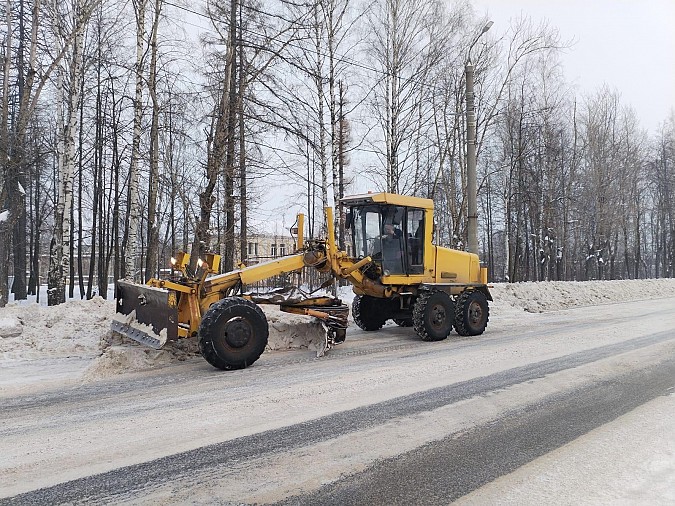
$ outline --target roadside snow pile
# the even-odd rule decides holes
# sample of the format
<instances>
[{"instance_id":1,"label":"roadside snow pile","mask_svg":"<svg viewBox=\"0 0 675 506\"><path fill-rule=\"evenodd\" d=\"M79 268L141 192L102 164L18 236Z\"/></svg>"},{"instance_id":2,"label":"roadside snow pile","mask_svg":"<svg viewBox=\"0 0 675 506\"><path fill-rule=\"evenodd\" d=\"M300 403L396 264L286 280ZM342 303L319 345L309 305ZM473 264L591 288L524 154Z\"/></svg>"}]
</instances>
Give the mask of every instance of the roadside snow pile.
<instances>
[{"instance_id":1,"label":"roadside snow pile","mask_svg":"<svg viewBox=\"0 0 675 506\"><path fill-rule=\"evenodd\" d=\"M0 310L0 364L12 362L16 365L30 361L63 359L72 358L85 360L84 378L89 380L105 378L124 373L143 371L186 359L199 354L197 338L183 339L169 343L160 350L154 350L111 332L110 325L115 313L115 303L99 297L86 301L69 301L62 305L49 307L36 304L10 304ZM316 351L324 339L323 328L315 318L281 312L276 306L262 306L267 316L269 327L268 350L282 350L306 348Z\"/></svg>"},{"instance_id":2,"label":"roadside snow pile","mask_svg":"<svg viewBox=\"0 0 675 506\"><path fill-rule=\"evenodd\" d=\"M198 347L196 338L186 339L170 342L161 349L157 350L140 344L112 332L108 332L101 340L100 347L101 351L98 356L85 371L83 377L88 380L101 379L125 373L145 371L149 369L160 367L179 361L186 361L188 357L198 355Z\"/></svg>"},{"instance_id":3,"label":"roadside snow pile","mask_svg":"<svg viewBox=\"0 0 675 506\"><path fill-rule=\"evenodd\" d=\"M533 313L564 309L577 306L586 306L646 299L672 297L675 292L675 279L671 278L663 279L571 282L556 281L546 282L496 283L491 290L497 308L507 305Z\"/></svg>"},{"instance_id":4,"label":"roadside snow pile","mask_svg":"<svg viewBox=\"0 0 675 506\"><path fill-rule=\"evenodd\" d=\"M88 379L101 378L128 372L141 371L182 360L198 353L196 339L183 340L170 344L162 350L154 350L112 333L110 329L111 320L115 314L115 303L97 296L90 300L78 301L69 301L61 305L49 307L36 304L11 304L0 310L0 363L13 364L59 359L82 359L86 361L84 377Z\"/></svg>"},{"instance_id":5,"label":"roadside snow pile","mask_svg":"<svg viewBox=\"0 0 675 506\"><path fill-rule=\"evenodd\" d=\"M92 380L105 378L127 372L142 371L171 363L176 359L170 351L165 349L158 350L125 343L118 345L112 345L106 348L101 356L95 359L93 363L84 372L83 379Z\"/></svg>"},{"instance_id":6,"label":"roadside snow pile","mask_svg":"<svg viewBox=\"0 0 675 506\"><path fill-rule=\"evenodd\" d=\"M49 358L93 357L100 355L100 341L110 330L110 319L114 310L114 303L99 297L95 297L88 301L70 301L59 306L49 307L36 304L11 304L0 310L0 362L8 360L29 360Z\"/></svg>"},{"instance_id":7,"label":"roadside snow pile","mask_svg":"<svg viewBox=\"0 0 675 506\"><path fill-rule=\"evenodd\" d=\"M160 367L179 361L185 361L191 356L199 355L197 338L183 339L168 343L160 350L149 348L115 334L109 333L101 339L102 352L85 371L84 379L90 380L101 379L124 373L139 372ZM269 327L269 337L267 350L284 350L304 348L317 349L323 339L323 329L315 319L304 316L285 313L274 306L262 306L267 318Z\"/></svg>"}]
</instances>

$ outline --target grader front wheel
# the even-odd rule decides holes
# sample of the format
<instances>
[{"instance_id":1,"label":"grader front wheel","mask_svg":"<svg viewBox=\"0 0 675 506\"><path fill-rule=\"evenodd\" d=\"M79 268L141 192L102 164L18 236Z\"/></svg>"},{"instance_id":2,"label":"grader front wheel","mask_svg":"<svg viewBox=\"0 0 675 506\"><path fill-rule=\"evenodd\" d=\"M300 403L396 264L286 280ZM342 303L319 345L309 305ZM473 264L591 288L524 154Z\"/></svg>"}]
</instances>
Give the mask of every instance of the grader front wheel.
<instances>
[{"instance_id":1,"label":"grader front wheel","mask_svg":"<svg viewBox=\"0 0 675 506\"><path fill-rule=\"evenodd\" d=\"M264 351L267 344L269 332L268 324L264 313L255 303L239 297L230 297L221 300L211 306L203 317L199 329L199 346L201 354L214 367L224 370L242 369L254 363Z\"/></svg>"}]
</instances>

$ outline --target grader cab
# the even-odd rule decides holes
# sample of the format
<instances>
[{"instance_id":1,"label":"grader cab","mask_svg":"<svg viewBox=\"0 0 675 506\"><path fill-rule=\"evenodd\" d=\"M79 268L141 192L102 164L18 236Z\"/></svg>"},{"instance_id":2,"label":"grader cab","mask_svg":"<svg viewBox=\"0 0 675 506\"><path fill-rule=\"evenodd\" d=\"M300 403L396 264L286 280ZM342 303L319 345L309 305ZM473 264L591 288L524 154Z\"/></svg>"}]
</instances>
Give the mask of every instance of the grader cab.
<instances>
[{"instance_id":1,"label":"grader cab","mask_svg":"<svg viewBox=\"0 0 675 506\"><path fill-rule=\"evenodd\" d=\"M268 303L277 304L282 311L315 317L322 321L326 334L324 352L345 340L349 308L338 299L328 296L310 296L301 292L256 294L244 291L247 285L281 274L297 272L304 268L314 268L335 278L345 279L352 285L355 295L352 307L353 321L363 330L376 331L390 319L400 326L412 327L425 342L445 339L453 329L461 336L479 335L485 330L489 316L488 300L492 300L487 284L487 269L480 266L478 255L433 245L433 200L383 193L350 196L342 200L347 210L346 224L351 236L351 252L337 250L334 234L332 208L326 209L328 235L325 240L303 241L302 214L299 218L296 252L289 256L218 275L219 256L211 255L200 261L196 273L188 268L189 258L185 253L172 261L177 274L169 279L151 279L146 286L119 280L117 284L117 315L112 330L158 349L168 341L198 335L200 352L211 365L224 370L244 368L256 361L265 349L268 337L268 323L258 304Z\"/></svg>"}]
</instances>

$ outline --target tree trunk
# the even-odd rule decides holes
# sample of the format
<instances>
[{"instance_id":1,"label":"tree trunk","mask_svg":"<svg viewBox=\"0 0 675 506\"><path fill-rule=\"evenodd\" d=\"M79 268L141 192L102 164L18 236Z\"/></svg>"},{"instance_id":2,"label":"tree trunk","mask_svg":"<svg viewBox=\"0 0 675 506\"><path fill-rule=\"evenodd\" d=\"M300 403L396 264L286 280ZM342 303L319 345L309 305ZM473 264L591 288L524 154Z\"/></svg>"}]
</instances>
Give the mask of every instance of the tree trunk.
<instances>
[{"instance_id":1,"label":"tree trunk","mask_svg":"<svg viewBox=\"0 0 675 506\"><path fill-rule=\"evenodd\" d=\"M236 37L238 0L231 0L230 9L230 44L232 48L232 64L230 68L230 78L227 132L227 149L225 163L225 196L225 232L223 266L223 271L228 272L234 269L235 231L234 177L235 173L235 143L237 92Z\"/></svg>"},{"instance_id":2,"label":"tree trunk","mask_svg":"<svg viewBox=\"0 0 675 506\"><path fill-rule=\"evenodd\" d=\"M83 208L82 203L83 179L83 129L79 127L78 172L78 263L78 277L80 292L80 300L85 297L83 266L83 245L82 236L84 227L82 217L82 212ZM79 109L80 117L79 124L83 125L84 101L82 98ZM71 280L70 297L73 297L73 290L72 275L74 267L72 256L71 257ZM95 233L90 236L90 244L93 252L95 248ZM84 79L80 79L80 91L81 97L84 97ZM90 299L91 285L91 279L87 288L87 298ZM93 220L94 227L96 222L96 210L94 207ZM71 243L71 252L72 250L72 241Z\"/></svg>"},{"instance_id":3,"label":"tree trunk","mask_svg":"<svg viewBox=\"0 0 675 506\"><path fill-rule=\"evenodd\" d=\"M190 266L194 269L198 258L203 257L210 247L210 219L213 206L216 200L213 195L218 179L218 175L223 163L227 138L227 128L230 111L229 107L230 75L230 65L234 65L234 49L229 47L222 92L215 113L214 126L212 123L212 133L209 139L206 170L207 178L207 183L204 189L199 195L200 215L195 227L194 238L191 249L191 257ZM188 241L186 232L187 220L186 210L184 206L184 218L183 239L184 247L187 247Z\"/></svg>"},{"instance_id":4,"label":"tree trunk","mask_svg":"<svg viewBox=\"0 0 675 506\"><path fill-rule=\"evenodd\" d=\"M146 0L139 0L135 2L136 26L136 50L134 111L131 158L129 174L129 189L128 218L126 232L127 237L124 252L124 278L130 280L134 280L136 272L139 239L138 235L141 221L140 191L139 184L140 171L139 167L141 134L143 110L143 75L145 44L144 45Z\"/></svg>"},{"instance_id":5,"label":"tree trunk","mask_svg":"<svg viewBox=\"0 0 675 506\"><path fill-rule=\"evenodd\" d=\"M159 105L156 86L157 76L157 37L160 14L162 6L162 0L155 0L155 9L150 42L151 56L148 87L152 103L152 114L150 134L150 167L148 197L148 226L147 231L148 243L145 268L145 282L157 274L157 258L159 242L159 229L157 215L157 200L159 177Z\"/></svg>"},{"instance_id":6,"label":"tree trunk","mask_svg":"<svg viewBox=\"0 0 675 506\"><path fill-rule=\"evenodd\" d=\"M338 222L339 248L344 251L345 249L345 223L344 206L342 202L345 192L345 166L348 164L346 151L349 140L349 125L344 115L345 93L342 81L339 81L339 107L338 130L338 179L336 201L337 199L336 207L338 218Z\"/></svg>"},{"instance_id":7,"label":"tree trunk","mask_svg":"<svg viewBox=\"0 0 675 506\"><path fill-rule=\"evenodd\" d=\"M240 2L239 9L239 26L240 30L239 41L239 65L240 73L238 87L238 108L239 130L239 166L240 188L240 238L239 245L241 262L245 264L247 260L247 240L248 216L247 212L248 208L247 182L246 149L246 136L244 110L244 102L246 81L245 64L245 60L242 29L243 29L242 8L244 8Z\"/></svg>"},{"instance_id":8,"label":"tree trunk","mask_svg":"<svg viewBox=\"0 0 675 506\"><path fill-rule=\"evenodd\" d=\"M16 161L13 165L12 175L16 180L18 193L11 192L10 199L16 212L16 217L13 229L13 251L14 279L11 290L14 295L15 300L25 300L27 296L26 283L26 232L27 224L25 202L25 189L27 185L25 175L25 147L18 144L14 148L17 154ZM25 85L24 57L25 45L24 0L19 1L19 28L17 64L18 70L18 94L20 103L24 101Z\"/></svg>"},{"instance_id":9,"label":"tree trunk","mask_svg":"<svg viewBox=\"0 0 675 506\"><path fill-rule=\"evenodd\" d=\"M50 306L65 302L65 295L66 273L69 269L70 265L71 226L72 192L75 158L75 134L79 126L78 106L80 99L80 88L79 83L81 78L83 58L82 54L85 23L81 22L82 10L79 3L75 15L77 31L73 47L73 58L70 75L70 101L68 109L68 121L65 128L64 137L64 157L62 171L59 175L59 194L55 217L55 224L50 259L48 302Z\"/></svg>"},{"instance_id":10,"label":"tree trunk","mask_svg":"<svg viewBox=\"0 0 675 506\"><path fill-rule=\"evenodd\" d=\"M3 69L3 84L0 111L0 154L4 155L0 157L0 213L7 212L0 221L0 309L8 303L9 292L8 281L9 271L10 225L8 209L7 172L9 168L8 160L10 139L9 134L9 84L10 78L13 28L12 27L12 0L6 0L6 28Z\"/></svg>"}]
</instances>

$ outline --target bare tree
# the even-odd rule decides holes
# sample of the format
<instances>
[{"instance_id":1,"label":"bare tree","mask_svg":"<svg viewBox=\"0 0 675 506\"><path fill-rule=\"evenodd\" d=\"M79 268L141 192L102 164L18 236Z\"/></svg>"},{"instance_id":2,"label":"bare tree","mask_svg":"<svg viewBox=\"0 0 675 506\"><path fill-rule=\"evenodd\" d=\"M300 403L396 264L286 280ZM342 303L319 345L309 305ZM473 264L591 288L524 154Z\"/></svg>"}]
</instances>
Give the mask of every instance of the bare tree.
<instances>
[{"instance_id":1,"label":"bare tree","mask_svg":"<svg viewBox=\"0 0 675 506\"><path fill-rule=\"evenodd\" d=\"M157 266L157 257L159 245L159 225L157 217L157 200L159 180L159 123L160 109L157 91L158 27L163 4L163 0L155 0L154 5L153 20L150 38L150 59L148 87L152 105L152 113L150 135L150 167L148 191L147 238L148 245L146 254L145 275L145 282L156 274Z\"/></svg>"},{"instance_id":2,"label":"bare tree","mask_svg":"<svg viewBox=\"0 0 675 506\"><path fill-rule=\"evenodd\" d=\"M73 178L75 167L76 150L75 137L80 126L78 110L81 93L80 82L82 78L83 66L83 44L86 25L91 13L91 5L86 3L82 0L75 0L71 12L75 34L71 55L69 82L69 97L63 139L63 161L59 178L58 204L56 208L54 232L50 250L50 260L48 302L49 306L65 302L66 270L70 267L71 221Z\"/></svg>"},{"instance_id":3,"label":"bare tree","mask_svg":"<svg viewBox=\"0 0 675 506\"><path fill-rule=\"evenodd\" d=\"M407 146L420 127L421 101L429 90L424 81L432 65L438 63L441 53L441 45L437 44L431 28L437 25L435 16L439 10L438 4L432 0L414 4L400 0L381 0L368 17L373 39L370 43L370 54L372 60L381 74L380 84L376 89L371 107L377 118L384 141L384 150L375 142L374 148L381 158L386 174L385 191L397 193L409 191L411 182L406 180L406 174L413 170L414 151Z\"/></svg>"},{"instance_id":4,"label":"bare tree","mask_svg":"<svg viewBox=\"0 0 675 506\"><path fill-rule=\"evenodd\" d=\"M129 199L127 211L127 236L124 251L124 278L134 280L138 263L139 253L138 249L141 218L140 188L139 184L140 174L139 162L142 131L143 105L144 73L146 50L146 39L145 19L149 0L133 0L136 23L136 59L134 68L135 84L134 109L131 160L130 164L128 193Z\"/></svg>"}]
</instances>

